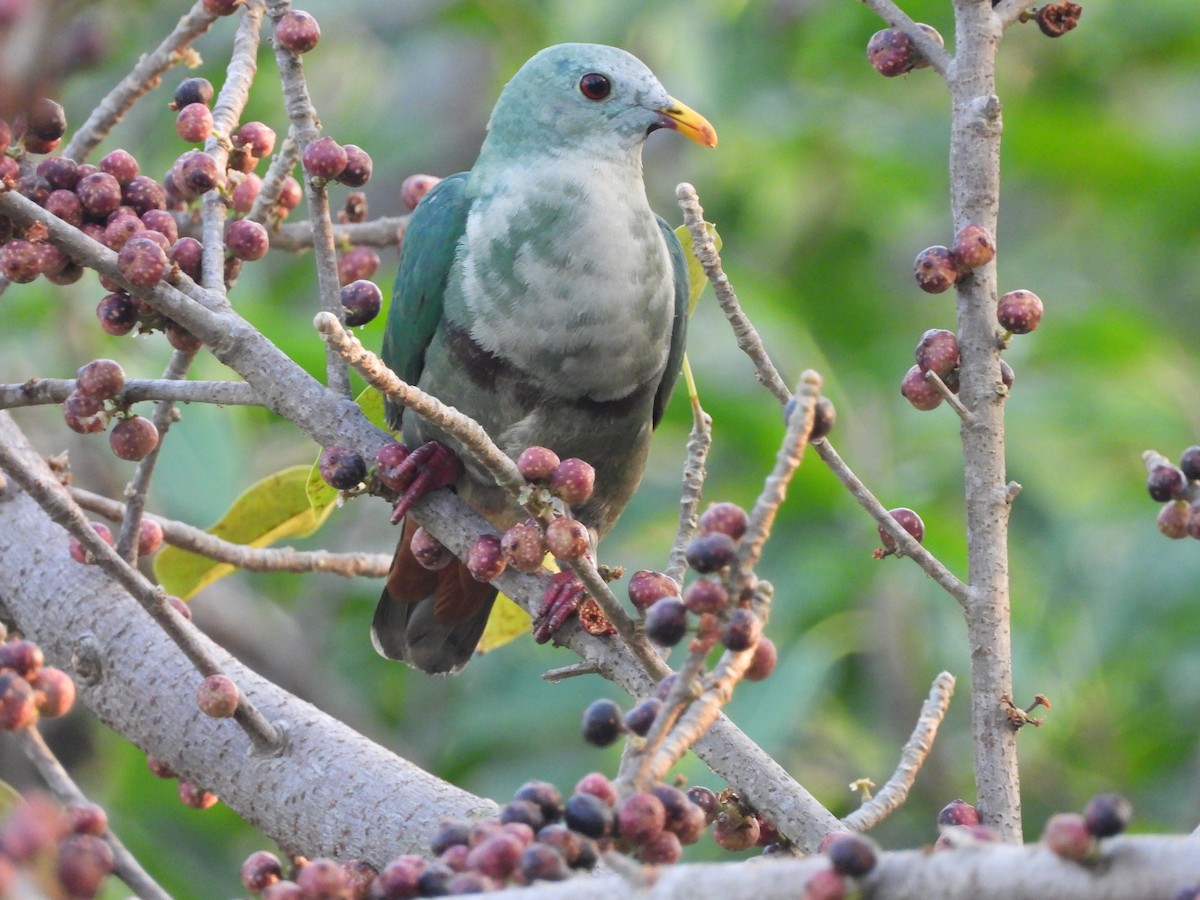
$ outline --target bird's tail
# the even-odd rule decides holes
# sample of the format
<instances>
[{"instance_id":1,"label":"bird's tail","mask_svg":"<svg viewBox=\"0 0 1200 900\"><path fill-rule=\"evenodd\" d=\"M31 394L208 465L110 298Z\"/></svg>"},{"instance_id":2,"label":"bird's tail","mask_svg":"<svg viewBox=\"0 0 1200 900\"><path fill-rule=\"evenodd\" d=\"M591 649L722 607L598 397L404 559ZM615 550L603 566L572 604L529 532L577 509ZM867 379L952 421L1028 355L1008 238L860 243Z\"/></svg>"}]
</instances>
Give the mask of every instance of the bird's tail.
<instances>
[{"instance_id":1,"label":"bird's tail","mask_svg":"<svg viewBox=\"0 0 1200 900\"><path fill-rule=\"evenodd\" d=\"M457 558L441 569L432 572L421 566L410 551L410 544L417 525L407 518L372 624L372 641L377 651L387 658L401 660L426 673L452 673L462 668L474 653L487 622L497 591L489 583L476 581Z\"/></svg>"}]
</instances>

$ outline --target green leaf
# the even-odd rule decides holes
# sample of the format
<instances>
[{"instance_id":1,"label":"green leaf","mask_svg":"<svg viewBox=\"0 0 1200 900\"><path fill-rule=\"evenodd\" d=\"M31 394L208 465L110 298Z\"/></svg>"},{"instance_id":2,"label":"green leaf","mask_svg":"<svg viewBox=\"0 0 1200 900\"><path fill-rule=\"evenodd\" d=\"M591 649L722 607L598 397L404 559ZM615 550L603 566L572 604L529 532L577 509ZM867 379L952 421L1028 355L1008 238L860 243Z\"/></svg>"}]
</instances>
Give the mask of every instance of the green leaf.
<instances>
[{"instance_id":1,"label":"green leaf","mask_svg":"<svg viewBox=\"0 0 1200 900\"><path fill-rule=\"evenodd\" d=\"M693 251L693 243L691 234L686 225L681 225L674 230L681 243L688 268L690 289L689 304L689 316L693 313L707 283L707 277L702 266ZM706 229L713 240L715 247L719 252L724 244L714 224L705 222Z\"/></svg>"},{"instance_id":2,"label":"green leaf","mask_svg":"<svg viewBox=\"0 0 1200 900\"><path fill-rule=\"evenodd\" d=\"M333 509L332 502L318 507L310 502L308 484L311 466L298 465L270 475L253 485L237 498L220 520L208 529L209 533L230 542L260 548L287 537L304 537L316 531ZM157 554L154 567L157 578L167 592L187 600L204 587L232 572L235 567L177 547L168 546Z\"/></svg>"}]
</instances>

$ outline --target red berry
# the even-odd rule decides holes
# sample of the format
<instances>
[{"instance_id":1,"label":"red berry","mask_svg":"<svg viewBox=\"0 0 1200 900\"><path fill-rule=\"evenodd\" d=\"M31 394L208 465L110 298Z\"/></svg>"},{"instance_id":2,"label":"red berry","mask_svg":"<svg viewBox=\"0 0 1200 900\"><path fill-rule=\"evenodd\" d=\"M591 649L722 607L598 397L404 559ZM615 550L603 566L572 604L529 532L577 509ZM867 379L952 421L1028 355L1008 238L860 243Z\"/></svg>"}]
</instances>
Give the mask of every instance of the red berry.
<instances>
[{"instance_id":1,"label":"red berry","mask_svg":"<svg viewBox=\"0 0 1200 900\"><path fill-rule=\"evenodd\" d=\"M341 900L344 896L346 880L344 871L339 863L327 858L316 858L309 861L301 867L295 878L296 883L306 897L316 900Z\"/></svg>"},{"instance_id":2,"label":"red berry","mask_svg":"<svg viewBox=\"0 0 1200 900\"><path fill-rule=\"evenodd\" d=\"M34 642L19 638L15 638L0 645L0 668L11 670L23 678L30 679L37 675L44 665L44 655L40 647Z\"/></svg>"},{"instance_id":3,"label":"red berry","mask_svg":"<svg viewBox=\"0 0 1200 900\"><path fill-rule=\"evenodd\" d=\"M926 411L934 409L943 402L943 397L936 387L926 379L918 364L914 365L907 372L901 384L901 394L918 410Z\"/></svg>"},{"instance_id":4,"label":"red berry","mask_svg":"<svg viewBox=\"0 0 1200 900\"><path fill-rule=\"evenodd\" d=\"M101 400L116 398L125 386L125 374L119 363L110 359L97 359L82 366L76 373L76 391Z\"/></svg>"},{"instance_id":5,"label":"red berry","mask_svg":"<svg viewBox=\"0 0 1200 900\"><path fill-rule=\"evenodd\" d=\"M748 523L748 517L746 511L736 504L729 502L712 503L699 518L699 527L702 532L718 532L726 534L735 541L740 540L745 533Z\"/></svg>"},{"instance_id":6,"label":"red berry","mask_svg":"<svg viewBox=\"0 0 1200 900\"><path fill-rule=\"evenodd\" d=\"M997 309L997 319L1002 328L1015 334L1023 334L1031 332L1037 328L1043 315L1043 303L1037 295L1028 290L1017 290L1006 293L999 299Z\"/></svg>"},{"instance_id":7,"label":"red berry","mask_svg":"<svg viewBox=\"0 0 1200 900\"><path fill-rule=\"evenodd\" d=\"M299 182L293 177L289 175L285 178L279 194L278 205L285 214L298 206L302 197L302 191Z\"/></svg>"},{"instance_id":8,"label":"red berry","mask_svg":"<svg viewBox=\"0 0 1200 900\"><path fill-rule=\"evenodd\" d=\"M346 144L343 148L347 157L347 164L336 178L341 183L350 187L360 187L366 184L371 177L373 166L372 159L366 152L356 145Z\"/></svg>"},{"instance_id":9,"label":"red berry","mask_svg":"<svg viewBox=\"0 0 1200 900\"><path fill-rule=\"evenodd\" d=\"M76 227L82 225L84 212L82 203L77 195L73 190L65 189L56 189L49 194L44 204L45 209L50 213Z\"/></svg>"},{"instance_id":10,"label":"red berry","mask_svg":"<svg viewBox=\"0 0 1200 900\"><path fill-rule=\"evenodd\" d=\"M378 255L372 248L360 246L353 248L340 256L337 262L339 284L347 285L355 281L369 279L373 276L381 263Z\"/></svg>"},{"instance_id":11,"label":"red berry","mask_svg":"<svg viewBox=\"0 0 1200 900\"><path fill-rule=\"evenodd\" d=\"M966 271L984 265L994 259L996 250L992 235L980 225L968 224L957 232L952 252L955 261L960 270Z\"/></svg>"},{"instance_id":12,"label":"red berry","mask_svg":"<svg viewBox=\"0 0 1200 900\"><path fill-rule=\"evenodd\" d=\"M32 102L26 114L26 124L27 134L43 142L48 142L61 139L65 133L67 126L67 120L64 108L58 103L48 98L38 98Z\"/></svg>"},{"instance_id":13,"label":"red berry","mask_svg":"<svg viewBox=\"0 0 1200 900\"><path fill-rule=\"evenodd\" d=\"M148 288L160 281L166 272L169 264L167 254L157 242L147 237L134 237L126 241L119 251L117 261L121 274L129 283L138 288ZM132 219L128 220L137 223L137 230L141 229L140 220Z\"/></svg>"},{"instance_id":14,"label":"red berry","mask_svg":"<svg viewBox=\"0 0 1200 900\"><path fill-rule=\"evenodd\" d=\"M118 421L110 432L109 439L111 449L118 458L130 461L138 461L144 458L158 446L159 437L158 430L150 420L140 416L133 415Z\"/></svg>"},{"instance_id":15,"label":"red berry","mask_svg":"<svg viewBox=\"0 0 1200 900\"><path fill-rule=\"evenodd\" d=\"M869 62L878 72L886 77L894 77L909 72L915 66L916 56L911 41L906 34L896 29L889 28L877 32L870 38L867 49L867 57Z\"/></svg>"},{"instance_id":16,"label":"red berry","mask_svg":"<svg viewBox=\"0 0 1200 900\"><path fill-rule=\"evenodd\" d=\"M429 190L441 180L438 176L422 174L409 175L401 184L401 200L409 210L413 210Z\"/></svg>"},{"instance_id":17,"label":"red berry","mask_svg":"<svg viewBox=\"0 0 1200 900\"><path fill-rule=\"evenodd\" d=\"M179 111L176 122L176 131L183 140L192 143L204 143L213 132L214 124L212 112L207 105L200 103L193 103L184 107Z\"/></svg>"},{"instance_id":18,"label":"red berry","mask_svg":"<svg viewBox=\"0 0 1200 900\"><path fill-rule=\"evenodd\" d=\"M573 794L590 794L610 806L615 806L618 798L616 788L608 777L599 772L590 772L581 777L575 786ZM620 717L620 711L617 707L617 716Z\"/></svg>"},{"instance_id":19,"label":"red berry","mask_svg":"<svg viewBox=\"0 0 1200 900\"><path fill-rule=\"evenodd\" d=\"M69 544L69 553L72 559L82 564L93 564L95 560L90 551L86 550L77 538L71 537ZM102 540L110 546L114 546L114 540L110 529L104 523L94 522L90 526Z\"/></svg>"},{"instance_id":20,"label":"red berry","mask_svg":"<svg viewBox=\"0 0 1200 900\"><path fill-rule=\"evenodd\" d=\"M958 279L959 271L953 254L947 247L936 245L921 251L914 260L914 275L920 288L930 293L941 293L950 288Z\"/></svg>"},{"instance_id":21,"label":"red berry","mask_svg":"<svg viewBox=\"0 0 1200 900\"><path fill-rule=\"evenodd\" d=\"M776 647L770 639L763 636L758 639L750 664L743 675L745 680L754 682L764 680L772 674L777 664L778 656Z\"/></svg>"},{"instance_id":22,"label":"red berry","mask_svg":"<svg viewBox=\"0 0 1200 900\"><path fill-rule=\"evenodd\" d=\"M755 646L761 636L762 624L758 616L750 609L739 607L732 612L721 633L721 642L729 651L738 652L748 650Z\"/></svg>"},{"instance_id":23,"label":"red berry","mask_svg":"<svg viewBox=\"0 0 1200 900\"><path fill-rule=\"evenodd\" d=\"M169 260L180 267L181 272L196 282L201 281L203 247L197 239L190 237L183 237L176 241L169 252Z\"/></svg>"},{"instance_id":24,"label":"red berry","mask_svg":"<svg viewBox=\"0 0 1200 900\"><path fill-rule=\"evenodd\" d=\"M915 350L915 356L918 368L923 373L931 370L944 380L959 366L959 350L955 333L945 329L929 329L922 336Z\"/></svg>"},{"instance_id":25,"label":"red berry","mask_svg":"<svg viewBox=\"0 0 1200 900\"><path fill-rule=\"evenodd\" d=\"M45 717L57 717L63 715L71 709L76 697L76 688L74 682L66 672L54 667L45 667L36 673L29 683L35 692L38 711Z\"/></svg>"},{"instance_id":26,"label":"red berry","mask_svg":"<svg viewBox=\"0 0 1200 900\"><path fill-rule=\"evenodd\" d=\"M923 522L918 514L909 508L896 508L888 511L890 515L919 543L923 541L925 531ZM890 553L895 553L897 545L893 536L880 525L877 529L885 550Z\"/></svg>"},{"instance_id":27,"label":"red berry","mask_svg":"<svg viewBox=\"0 0 1200 900\"><path fill-rule=\"evenodd\" d=\"M87 834L97 837L103 836L108 828L107 814L100 806L87 802L80 802L67 805L64 810L70 832L74 834Z\"/></svg>"},{"instance_id":28,"label":"red berry","mask_svg":"<svg viewBox=\"0 0 1200 900\"><path fill-rule=\"evenodd\" d=\"M1095 852L1096 847L1095 838L1088 830L1084 817L1076 813L1063 813L1051 816L1045 826L1041 840L1055 853L1064 859L1082 861L1091 857Z\"/></svg>"},{"instance_id":29,"label":"red berry","mask_svg":"<svg viewBox=\"0 0 1200 900\"><path fill-rule=\"evenodd\" d=\"M405 473L400 468L410 454L409 449L402 444L393 441L382 446L377 450L375 459L377 476L384 485L394 491L402 491L408 487L415 475L411 473Z\"/></svg>"},{"instance_id":30,"label":"red berry","mask_svg":"<svg viewBox=\"0 0 1200 900\"><path fill-rule=\"evenodd\" d=\"M727 590L720 582L707 579L698 579L687 588L683 596L683 601L689 611L698 615L707 613L712 614L718 614L724 610L728 603L729 598Z\"/></svg>"},{"instance_id":31,"label":"red berry","mask_svg":"<svg viewBox=\"0 0 1200 900\"><path fill-rule=\"evenodd\" d=\"M104 431L106 426L106 420L103 413L103 402L98 398L84 394L77 390L72 392L64 403L64 417L68 427L80 434L92 434Z\"/></svg>"},{"instance_id":32,"label":"red berry","mask_svg":"<svg viewBox=\"0 0 1200 900\"><path fill-rule=\"evenodd\" d=\"M553 451L543 447L535 446L524 449L517 459L517 466L520 473L527 481L548 481L560 463L560 459Z\"/></svg>"},{"instance_id":33,"label":"red berry","mask_svg":"<svg viewBox=\"0 0 1200 900\"><path fill-rule=\"evenodd\" d=\"M166 191L164 186L148 176L138 175L122 187L122 203L130 207L137 213L143 216L151 210L166 210Z\"/></svg>"},{"instance_id":34,"label":"red berry","mask_svg":"<svg viewBox=\"0 0 1200 900\"><path fill-rule=\"evenodd\" d=\"M523 851L517 867L524 881L531 884L536 881L563 881L571 876L566 859L558 847L540 841L527 846Z\"/></svg>"},{"instance_id":35,"label":"red berry","mask_svg":"<svg viewBox=\"0 0 1200 900\"><path fill-rule=\"evenodd\" d=\"M648 792L639 792L630 795L622 802L617 812L618 829L622 838L637 844L644 844L656 838L664 829L666 818L665 806L658 797Z\"/></svg>"},{"instance_id":36,"label":"red berry","mask_svg":"<svg viewBox=\"0 0 1200 900\"><path fill-rule=\"evenodd\" d=\"M257 222L247 219L243 219L232 222L226 234L226 245L233 255L239 259L249 261L258 260L266 254L269 248L269 238L266 228Z\"/></svg>"},{"instance_id":37,"label":"red berry","mask_svg":"<svg viewBox=\"0 0 1200 900\"><path fill-rule=\"evenodd\" d=\"M252 893L259 893L282 879L282 867L278 858L273 854L267 851L257 851L249 856L242 864L240 870L240 875L243 886Z\"/></svg>"},{"instance_id":38,"label":"red berry","mask_svg":"<svg viewBox=\"0 0 1200 900\"><path fill-rule=\"evenodd\" d=\"M1177 502L1170 502L1163 506L1157 517L1157 526L1162 534L1171 539L1181 539L1188 536L1189 509L1187 503Z\"/></svg>"},{"instance_id":39,"label":"red berry","mask_svg":"<svg viewBox=\"0 0 1200 900\"><path fill-rule=\"evenodd\" d=\"M639 570L631 576L628 587L629 598L636 609L644 611L662 597L679 595L679 586L673 578L662 573L648 570Z\"/></svg>"},{"instance_id":40,"label":"red berry","mask_svg":"<svg viewBox=\"0 0 1200 900\"><path fill-rule=\"evenodd\" d=\"M180 779L177 786L179 799L188 807L201 810L210 808L218 802L218 797L210 791L200 788L188 780Z\"/></svg>"},{"instance_id":41,"label":"red berry","mask_svg":"<svg viewBox=\"0 0 1200 900\"><path fill-rule=\"evenodd\" d=\"M164 239L159 245L169 252L172 246L178 239L178 224L171 214L162 209L149 209L141 213L140 217L145 229L145 233L137 236L148 236L159 235Z\"/></svg>"},{"instance_id":42,"label":"red berry","mask_svg":"<svg viewBox=\"0 0 1200 900\"><path fill-rule=\"evenodd\" d=\"M298 10L291 10L282 17L275 28L275 38L280 46L295 53L305 53L310 51L318 44L321 33L317 20L309 13Z\"/></svg>"},{"instance_id":43,"label":"red berry","mask_svg":"<svg viewBox=\"0 0 1200 900\"><path fill-rule=\"evenodd\" d=\"M819 870L814 873L805 884L800 900L844 900L848 895L845 881L842 875L832 868Z\"/></svg>"},{"instance_id":44,"label":"red berry","mask_svg":"<svg viewBox=\"0 0 1200 900\"><path fill-rule=\"evenodd\" d=\"M1081 5L1067 0L1056 0L1056 2L1047 3L1036 10L1035 19L1042 33L1049 37L1058 37L1075 28L1078 24L1082 11Z\"/></svg>"},{"instance_id":45,"label":"red berry","mask_svg":"<svg viewBox=\"0 0 1200 900\"><path fill-rule=\"evenodd\" d=\"M209 154L201 150L190 150L177 159L172 169L172 173L176 186L186 199L193 199L224 184L223 176L214 158Z\"/></svg>"},{"instance_id":46,"label":"red berry","mask_svg":"<svg viewBox=\"0 0 1200 900\"><path fill-rule=\"evenodd\" d=\"M141 220L131 213L123 214L123 210L119 209L110 218L105 228L102 240L104 244L114 251L120 251L135 233L144 229Z\"/></svg>"},{"instance_id":47,"label":"red berry","mask_svg":"<svg viewBox=\"0 0 1200 900\"><path fill-rule=\"evenodd\" d=\"M9 730L18 730L28 726L37 720L38 715L35 692L27 680L14 672L0 672L0 729Z\"/></svg>"},{"instance_id":48,"label":"red berry","mask_svg":"<svg viewBox=\"0 0 1200 900\"><path fill-rule=\"evenodd\" d=\"M227 676L220 674L214 674L206 677L201 683L197 692L197 702L202 712L213 718L226 718L234 715L239 705L240 693L235 683Z\"/></svg>"},{"instance_id":49,"label":"red berry","mask_svg":"<svg viewBox=\"0 0 1200 900\"><path fill-rule=\"evenodd\" d=\"M42 258L34 244L21 239L12 240L0 247L0 275L15 283L28 283L33 281L42 273Z\"/></svg>"},{"instance_id":50,"label":"red berry","mask_svg":"<svg viewBox=\"0 0 1200 900\"><path fill-rule=\"evenodd\" d=\"M451 562L454 557L447 548L423 528L419 528L414 532L410 545L410 550L420 565L427 569L436 571L443 568Z\"/></svg>"},{"instance_id":51,"label":"red berry","mask_svg":"<svg viewBox=\"0 0 1200 900\"><path fill-rule=\"evenodd\" d=\"M115 177L119 184L123 187L139 174L139 168L136 159L129 153L122 149L115 149L101 158L98 164L100 171L107 172Z\"/></svg>"},{"instance_id":52,"label":"red berry","mask_svg":"<svg viewBox=\"0 0 1200 900\"><path fill-rule=\"evenodd\" d=\"M234 210L243 214L250 212L261 190L262 179L254 173L250 173L236 185L231 193L231 204Z\"/></svg>"},{"instance_id":53,"label":"red berry","mask_svg":"<svg viewBox=\"0 0 1200 900\"><path fill-rule=\"evenodd\" d=\"M491 581L498 577L506 568L505 558L501 551L500 539L494 534L485 534L478 537L469 549L466 561L467 569L476 580L483 582Z\"/></svg>"},{"instance_id":54,"label":"red berry","mask_svg":"<svg viewBox=\"0 0 1200 900\"><path fill-rule=\"evenodd\" d=\"M948 804L938 813L937 824L939 828L954 826L975 826L981 823L980 815L975 807L961 799L956 799Z\"/></svg>"},{"instance_id":55,"label":"red berry","mask_svg":"<svg viewBox=\"0 0 1200 900\"><path fill-rule=\"evenodd\" d=\"M203 4L205 11L214 16L228 16L235 12L244 2L244 0L203 0Z\"/></svg>"},{"instance_id":56,"label":"red berry","mask_svg":"<svg viewBox=\"0 0 1200 900\"><path fill-rule=\"evenodd\" d=\"M549 484L550 491L570 506L582 504L592 495L595 478L595 470L589 463L577 458L569 458L561 461L551 474Z\"/></svg>"},{"instance_id":57,"label":"red berry","mask_svg":"<svg viewBox=\"0 0 1200 900\"><path fill-rule=\"evenodd\" d=\"M59 843L55 865L57 879L71 897L94 897L98 892L105 877L113 871L114 862L112 851L107 842L96 836L85 834L77 834L66 837Z\"/></svg>"},{"instance_id":58,"label":"red berry","mask_svg":"<svg viewBox=\"0 0 1200 900\"><path fill-rule=\"evenodd\" d=\"M583 557L590 550L590 538L587 528L576 519L564 517L553 519L546 528L545 539L547 549L558 559L570 561Z\"/></svg>"},{"instance_id":59,"label":"red berry","mask_svg":"<svg viewBox=\"0 0 1200 900\"><path fill-rule=\"evenodd\" d=\"M174 321L166 321L164 328L168 343L175 349L183 353L195 353L203 346L202 342L185 328Z\"/></svg>"},{"instance_id":60,"label":"red berry","mask_svg":"<svg viewBox=\"0 0 1200 900\"><path fill-rule=\"evenodd\" d=\"M60 156L43 159L36 167L36 174L47 181L51 188L73 191L80 177L81 177L78 164L70 158Z\"/></svg>"},{"instance_id":61,"label":"red berry","mask_svg":"<svg viewBox=\"0 0 1200 900\"><path fill-rule=\"evenodd\" d=\"M232 138L232 142L235 147L245 147L255 158L263 158L269 156L273 151L276 139L275 131L262 122L254 121L242 124Z\"/></svg>"},{"instance_id":62,"label":"red berry","mask_svg":"<svg viewBox=\"0 0 1200 900\"><path fill-rule=\"evenodd\" d=\"M345 149L330 137L322 137L308 143L302 154L302 163L305 170L311 176L328 180L336 179L346 167L348 159Z\"/></svg>"},{"instance_id":63,"label":"red berry","mask_svg":"<svg viewBox=\"0 0 1200 900\"><path fill-rule=\"evenodd\" d=\"M533 573L541 569L547 550L540 529L531 522L515 524L502 535L500 545L501 551L508 565L521 572Z\"/></svg>"}]
</instances>

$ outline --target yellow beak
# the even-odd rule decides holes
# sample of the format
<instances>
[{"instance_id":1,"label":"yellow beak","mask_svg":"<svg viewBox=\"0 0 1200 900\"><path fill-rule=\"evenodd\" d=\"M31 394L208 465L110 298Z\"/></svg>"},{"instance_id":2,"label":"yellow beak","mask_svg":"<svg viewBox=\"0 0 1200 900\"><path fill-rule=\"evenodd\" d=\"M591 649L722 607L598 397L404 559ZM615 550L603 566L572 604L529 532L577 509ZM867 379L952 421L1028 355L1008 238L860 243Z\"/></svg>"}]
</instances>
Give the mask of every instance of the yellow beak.
<instances>
[{"instance_id":1,"label":"yellow beak","mask_svg":"<svg viewBox=\"0 0 1200 900\"><path fill-rule=\"evenodd\" d=\"M693 141L710 148L717 147L717 137L714 129L707 119L689 107L674 98L670 98L670 105L659 110L662 116L661 124L665 127L674 129Z\"/></svg>"}]
</instances>

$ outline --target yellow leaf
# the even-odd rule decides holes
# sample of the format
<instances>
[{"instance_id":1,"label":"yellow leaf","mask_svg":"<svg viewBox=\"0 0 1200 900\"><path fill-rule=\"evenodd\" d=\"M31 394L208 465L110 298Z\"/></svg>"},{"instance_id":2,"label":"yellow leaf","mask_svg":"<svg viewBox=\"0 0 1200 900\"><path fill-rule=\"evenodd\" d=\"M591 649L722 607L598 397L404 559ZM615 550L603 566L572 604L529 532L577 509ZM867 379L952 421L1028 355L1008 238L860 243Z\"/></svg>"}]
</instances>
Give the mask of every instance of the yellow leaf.
<instances>
[{"instance_id":1,"label":"yellow leaf","mask_svg":"<svg viewBox=\"0 0 1200 900\"><path fill-rule=\"evenodd\" d=\"M487 653L529 632L531 621L529 614L504 594L499 593L477 648L477 653ZM547 554L542 563L543 567L554 572L561 571L552 554Z\"/></svg>"},{"instance_id":2,"label":"yellow leaf","mask_svg":"<svg viewBox=\"0 0 1200 900\"><path fill-rule=\"evenodd\" d=\"M270 475L250 487L237 498L224 515L208 532L229 542L260 548L286 537L303 537L316 532L333 508L332 502L318 508L311 503L307 489L311 466L298 465ZM169 594L188 599L204 587L232 572L235 567L177 547L166 547L156 555L154 569L159 582Z\"/></svg>"},{"instance_id":3,"label":"yellow leaf","mask_svg":"<svg viewBox=\"0 0 1200 900\"><path fill-rule=\"evenodd\" d=\"M693 243L691 234L686 225L681 225L674 230L681 243L688 267L690 292L689 299L689 316L693 313L707 283L707 277L702 266L693 251ZM719 252L724 244L714 224L705 222L706 229L713 240L715 247Z\"/></svg>"}]
</instances>

